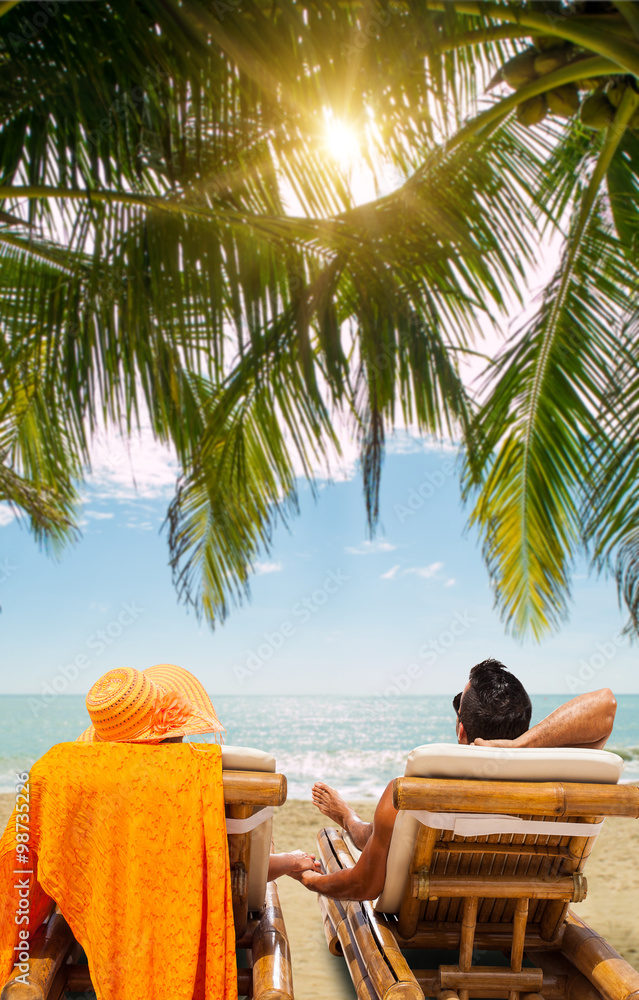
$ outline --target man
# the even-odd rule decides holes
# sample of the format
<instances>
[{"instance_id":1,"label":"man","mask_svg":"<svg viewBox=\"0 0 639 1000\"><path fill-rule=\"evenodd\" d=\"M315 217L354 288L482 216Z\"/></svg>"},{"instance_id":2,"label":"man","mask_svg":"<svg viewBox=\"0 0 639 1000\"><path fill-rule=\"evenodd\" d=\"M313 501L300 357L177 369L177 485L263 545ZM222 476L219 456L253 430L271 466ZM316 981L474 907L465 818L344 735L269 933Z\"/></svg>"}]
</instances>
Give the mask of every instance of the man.
<instances>
[{"instance_id":1,"label":"man","mask_svg":"<svg viewBox=\"0 0 639 1000\"><path fill-rule=\"evenodd\" d=\"M578 696L562 706L530 730L531 702L521 683L498 661L489 658L471 669L468 683L453 702L457 715L456 730L459 743L503 747L559 747L602 748L610 736L616 711L616 702L611 690L605 689ZM386 788L376 809L373 824L365 823L334 789L318 781L312 789L313 800L323 814L343 826L362 854L354 867L332 874L324 875L309 871L293 876L310 890L338 899L366 900L376 898L381 892L385 881L386 863L395 820L398 814L392 803L392 781Z\"/></svg>"}]
</instances>

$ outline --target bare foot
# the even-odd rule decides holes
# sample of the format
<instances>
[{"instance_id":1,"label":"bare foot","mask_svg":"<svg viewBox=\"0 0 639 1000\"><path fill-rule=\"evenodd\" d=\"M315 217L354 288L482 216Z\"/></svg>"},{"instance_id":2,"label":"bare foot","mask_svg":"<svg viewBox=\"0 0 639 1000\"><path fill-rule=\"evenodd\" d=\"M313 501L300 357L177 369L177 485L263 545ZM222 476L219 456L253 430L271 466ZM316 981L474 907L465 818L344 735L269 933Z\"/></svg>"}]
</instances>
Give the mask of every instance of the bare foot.
<instances>
[{"instance_id":1,"label":"bare foot","mask_svg":"<svg viewBox=\"0 0 639 1000\"><path fill-rule=\"evenodd\" d=\"M337 823L342 827L346 827L347 817L351 812L351 809L337 791L322 782L316 782L312 789L312 799L314 803L323 815Z\"/></svg>"}]
</instances>

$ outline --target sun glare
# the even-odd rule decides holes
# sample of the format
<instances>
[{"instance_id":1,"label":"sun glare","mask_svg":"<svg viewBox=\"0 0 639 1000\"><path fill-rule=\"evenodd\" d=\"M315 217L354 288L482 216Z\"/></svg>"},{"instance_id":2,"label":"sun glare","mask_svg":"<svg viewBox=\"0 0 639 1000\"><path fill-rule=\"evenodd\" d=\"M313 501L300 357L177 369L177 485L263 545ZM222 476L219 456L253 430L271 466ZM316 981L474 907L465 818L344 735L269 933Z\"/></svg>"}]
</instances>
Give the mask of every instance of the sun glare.
<instances>
[{"instance_id":1,"label":"sun glare","mask_svg":"<svg viewBox=\"0 0 639 1000\"><path fill-rule=\"evenodd\" d=\"M326 123L326 145L329 152L343 167L352 167L360 156L360 151L357 136L353 129L343 122L337 119L329 119Z\"/></svg>"}]
</instances>

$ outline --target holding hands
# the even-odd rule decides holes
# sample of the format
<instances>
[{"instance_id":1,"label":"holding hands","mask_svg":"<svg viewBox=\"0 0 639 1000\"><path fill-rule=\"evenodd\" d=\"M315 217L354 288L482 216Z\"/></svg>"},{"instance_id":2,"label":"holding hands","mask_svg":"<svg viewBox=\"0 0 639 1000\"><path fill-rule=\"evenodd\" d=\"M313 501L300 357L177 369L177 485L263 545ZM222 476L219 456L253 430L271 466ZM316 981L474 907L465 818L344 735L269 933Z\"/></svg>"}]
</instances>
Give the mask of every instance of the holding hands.
<instances>
[{"instance_id":1,"label":"holding hands","mask_svg":"<svg viewBox=\"0 0 639 1000\"><path fill-rule=\"evenodd\" d=\"M293 877L297 877L301 874L308 871L321 872L321 868L319 864L315 859L315 855L304 852L300 850L296 850L291 852L286 852L270 855L268 875L268 880L271 881L283 875L290 875Z\"/></svg>"}]
</instances>

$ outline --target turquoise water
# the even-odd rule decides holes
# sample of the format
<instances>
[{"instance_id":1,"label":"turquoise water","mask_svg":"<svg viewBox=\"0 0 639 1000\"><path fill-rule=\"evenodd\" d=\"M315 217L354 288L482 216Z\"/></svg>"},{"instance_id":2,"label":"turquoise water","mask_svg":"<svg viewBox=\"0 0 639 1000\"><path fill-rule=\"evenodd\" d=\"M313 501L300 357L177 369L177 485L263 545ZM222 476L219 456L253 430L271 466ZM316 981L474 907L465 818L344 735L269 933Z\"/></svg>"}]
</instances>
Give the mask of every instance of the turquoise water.
<instances>
[{"instance_id":1,"label":"turquoise water","mask_svg":"<svg viewBox=\"0 0 639 1000\"><path fill-rule=\"evenodd\" d=\"M355 798L377 797L391 778L402 772L406 756L413 747L430 742L455 742L454 714L451 695L408 698L337 698L329 696L288 697L221 697L214 699L216 710L227 731L227 743L257 747L275 754L279 769L288 776L290 798L309 798L311 785L319 777ZM0 695L0 791L11 791L15 772L27 768L55 743L74 739L89 723L83 696L61 695L46 703L26 696ZM616 721L608 748L620 752L626 761L624 780L639 780L639 695L620 695ZM567 697L533 695L533 723L553 711Z\"/></svg>"}]
</instances>

